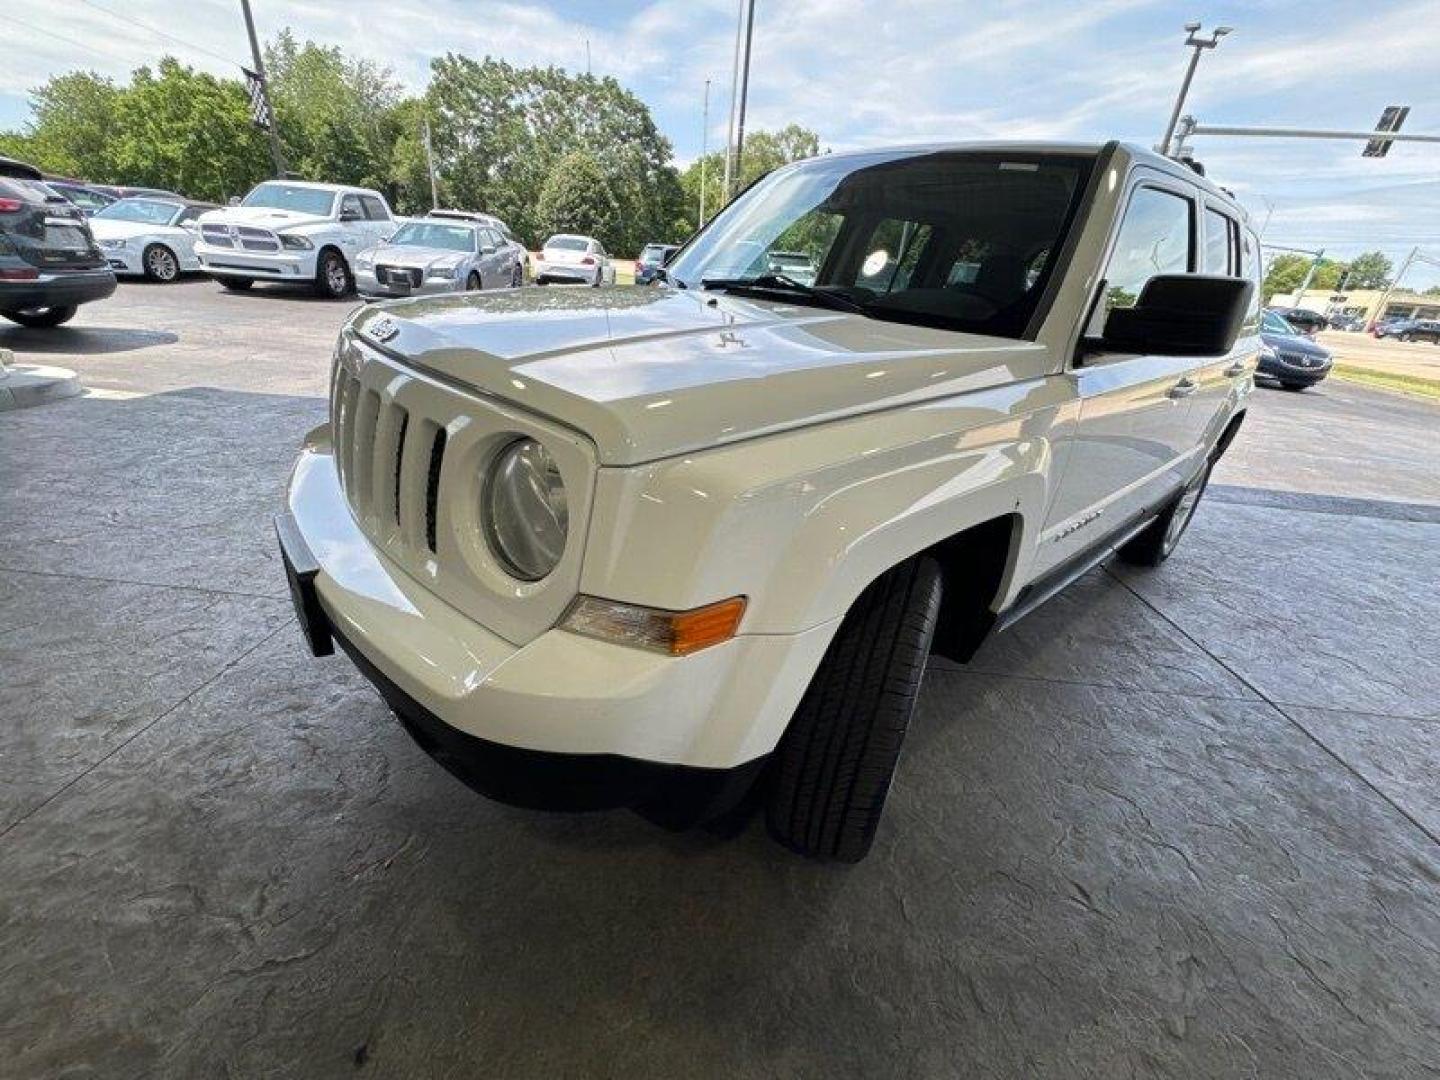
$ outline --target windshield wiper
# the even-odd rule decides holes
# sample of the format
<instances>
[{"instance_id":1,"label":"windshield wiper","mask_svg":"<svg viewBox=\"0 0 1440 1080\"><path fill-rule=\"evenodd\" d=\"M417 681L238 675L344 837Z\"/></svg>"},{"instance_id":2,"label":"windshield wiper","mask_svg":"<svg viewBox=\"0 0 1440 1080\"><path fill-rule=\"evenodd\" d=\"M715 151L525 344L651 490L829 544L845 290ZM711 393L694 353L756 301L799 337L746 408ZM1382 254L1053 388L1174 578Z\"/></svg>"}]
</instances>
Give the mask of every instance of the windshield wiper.
<instances>
[{"instance_id":1,"label":"windshield wiper","mask_svg":"<svg viewBox=\"0 0 1440 1080\"><path fill-rule=\"evenodd\" d=\"M764 292L792 293L811 299L828 308L860 314L870 314L869 306L842 294L807 285L785 274L772 272L748 278L703 278L700 285L705 289L736 290L752 290Z\"/></svg>"}]
</instances>

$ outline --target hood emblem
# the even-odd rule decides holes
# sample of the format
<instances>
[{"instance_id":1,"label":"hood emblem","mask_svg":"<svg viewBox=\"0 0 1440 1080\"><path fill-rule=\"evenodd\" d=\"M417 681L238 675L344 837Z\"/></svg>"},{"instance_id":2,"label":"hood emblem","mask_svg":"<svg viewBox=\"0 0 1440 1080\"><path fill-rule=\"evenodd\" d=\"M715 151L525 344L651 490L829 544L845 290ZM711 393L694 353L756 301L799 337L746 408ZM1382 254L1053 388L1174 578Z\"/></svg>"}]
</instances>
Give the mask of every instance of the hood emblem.
<instances>
[{"instance_id":1,"label":"hood emblem","mask_svg":"<svg viewBox=\"0 0 1440 1080\"><path fill-rule=\"evenodd\" d=\"M364 330L365 334L378 342L383 343L390 341L399 333L399 325L392 319L388 317L382 317L367 324Z\"/></svg>"}]
</instances>

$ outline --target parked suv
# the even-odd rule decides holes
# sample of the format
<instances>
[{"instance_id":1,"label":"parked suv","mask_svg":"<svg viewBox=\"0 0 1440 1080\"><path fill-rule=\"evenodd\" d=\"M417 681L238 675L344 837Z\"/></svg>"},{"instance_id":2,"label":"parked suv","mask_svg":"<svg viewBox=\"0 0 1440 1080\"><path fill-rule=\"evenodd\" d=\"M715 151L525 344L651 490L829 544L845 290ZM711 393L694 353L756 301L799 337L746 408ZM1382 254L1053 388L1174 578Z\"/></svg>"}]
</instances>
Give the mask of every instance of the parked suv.
<instances>
[{"instance_id":1,"label":"parked suv","mask_svg":"<svg viewBox=\"0 0 1440 1080\"><path fill-rule=\"evenodd\" d=\"M10 159L0 158L0 316L28 327L54 327L71 320L80 304L109 297L117 287L115 277L97 246L80 209L43 183L38 169Z\"/></svg>"},{"instance_id":2,"label":"parked suv","mask_svg":"<svg viewBox=\"0 0 1440 1080\"><path fill-rule=\"evenodd\" d=\"M648 243L643 248L634 266L635 285L648 285L662 279L662 271L666 263L678 249L679 245L659 243Z\"/></svg>"},{"instance_id":3,"label":"parked suv","mask_svg":"<svg viewBox=\"0 0 1440 1080\"><path fill-rule=\"evenodd\" d=\"M345 648L424 749L473 788L515 805L576 810L628 806L671 827L726 816L753 794L780 842L807 855L853 862L867 853L878 825L930 653L967 661L988 634L1010 625L1111 554L1154 567L1174 552L1251 397L1258 325L1259 244L1235 200L1194 172L1138 146L999 143L839 153L780 167L730 204L666 267L672 288L564 292L537 290L375 305L353 315L335 347L330 420L307 435L276 527L301 626L316 655ZM817 267L813 285L771 270L773 250L804 250Z\"/></svg>"},{"instance_id":4,"label":"parked suv","mask_svg":"<svg viewBox=\"0 0 1440 1080\"><path fill-rule=\"evenodd\" d=\"M1375 329L1376 338L1392 337L1402 342L1425 341L1440 343L1440 321L1425 319L1405 319L1381 325Z\"/></svg>"},{"instance_id":5,"label":"parked suv","mask_svg":"<svg viewBox=\"0 0 1440 1080\"><path fill-rule=\"evenodd\" d=\"M353 261L357 254L392 236L404 221L393 215L384 197L374 190L338 185L290 181L267 181L256 186L238 205L212 211L199 218L200 239L194 249L203 269L229 290L249 289L258 279L309 285L320 296L338 298L351 294L355 286Z\"/></svg>"}]
</instances>

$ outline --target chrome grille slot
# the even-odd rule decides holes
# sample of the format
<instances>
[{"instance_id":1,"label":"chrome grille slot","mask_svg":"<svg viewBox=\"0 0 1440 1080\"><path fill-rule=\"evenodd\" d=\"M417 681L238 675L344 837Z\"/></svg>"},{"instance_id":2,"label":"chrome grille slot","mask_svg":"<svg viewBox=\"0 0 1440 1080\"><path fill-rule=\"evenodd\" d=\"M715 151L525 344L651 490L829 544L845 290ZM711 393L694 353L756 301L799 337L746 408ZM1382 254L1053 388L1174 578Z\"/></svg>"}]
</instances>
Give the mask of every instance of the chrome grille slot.
<instances>
[{"instance_id":1,"label":"chrome grille slot","mask_svg":"<svg viewBox=\"0 0 1440 1080\"><path fill-rule=\"evenodd\" d=\"M234 244L229 234L228 227L222 224L202 224L201 229L202 237L206 243L216 247L233 248Z\"/></svg>"},{"instance_id":2,"label":"chrome grille slot","mask_svg":"<svg viewBox=\"0 0 1440 1080\"><path fill-rule=\"evenodd\" d=\"M353 466L355 474L354 488L356 509L363 514L372 513L374 505L374 468L376 436L380 410L380 398L377 391L363 389L358 400L351 440L354 455Z\"/></svg>"},{"instance_id":3,"label":"chrome grille slot","mask_svg":"<svg viewBox=\"0 0 1440 1080\"><path fill-rule=\"evenodd\" d=\"M431 444L426 487L425 522L427 547L434 554L437 550L437 529L438 501L442 466L447 440L446 430L442 427L436 426L435 433Z\"/></svg>"},{"instance_id":4,"label":"chrome grille slot","mask_svg":"<svg viewBox=\"0 0 1440 1080\"><path fill-rule=\"evenodd\" d=\"M280 243L277 237L268 230L245 226L239 226L236 230L242 248L246 250L261 251L279 251Z\"/></svg>"}]
</instances>

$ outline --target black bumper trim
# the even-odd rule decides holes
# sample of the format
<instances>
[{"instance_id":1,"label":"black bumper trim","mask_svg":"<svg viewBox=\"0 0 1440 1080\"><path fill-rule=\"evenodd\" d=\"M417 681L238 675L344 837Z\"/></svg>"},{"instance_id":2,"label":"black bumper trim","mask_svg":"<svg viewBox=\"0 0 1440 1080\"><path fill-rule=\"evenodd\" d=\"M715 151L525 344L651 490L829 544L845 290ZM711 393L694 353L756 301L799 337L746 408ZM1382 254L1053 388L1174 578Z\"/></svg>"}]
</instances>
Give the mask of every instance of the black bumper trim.
<instances>
[{"instance_id":1,"label":"black bumper trim","mask_svg":"<svg viewBox=\"0 0 1440 1080\"><path fill-rule=\"evenodd\" d=\"M741 803L761 774L769 758L763 757L730 769L712 769L653 762L610 754L578 754L540 751L495 743L456 729L428 711L378 669L358 647L332 628L331 633L362 674L374 685L414 741L450 773L477 792L496 801L526 809L573 812L628 808L667 828L684 829L721 816Z\"/></svg>"}]
</instances>

